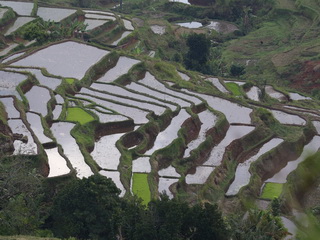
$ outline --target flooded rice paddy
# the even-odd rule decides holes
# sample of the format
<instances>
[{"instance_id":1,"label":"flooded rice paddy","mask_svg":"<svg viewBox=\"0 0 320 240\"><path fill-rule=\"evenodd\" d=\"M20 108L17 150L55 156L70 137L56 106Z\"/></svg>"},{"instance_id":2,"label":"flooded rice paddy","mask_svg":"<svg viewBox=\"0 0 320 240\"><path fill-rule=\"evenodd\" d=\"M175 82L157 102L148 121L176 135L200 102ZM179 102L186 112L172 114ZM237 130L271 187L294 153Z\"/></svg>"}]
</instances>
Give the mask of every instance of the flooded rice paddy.
<instances>
[{"instance_id":1,"label":"flooded rice paddy","mask_svg":"<svg viewBox=\"0 0 320 240\"><path fill-rule=\"evenodd\" d=\"M12 43L14 44L11 44L7 47L4 49L0 51L0 57L4 56L10 52L12 50L18 46L18 44L16 43Z\"/></svg>"},{"instance_id":2,"label":"flooded rice paddy","mask_svg":"<svg viewBox=\"0 0 320 240\"><path fill-rule=\"evenodd\" d=\"M193 21L193 22L180 23L176 23L176 25L183 27L194 29L195 28L199 28L203 26L202 23Z\"/></svg>"},{"instance_id":3,"label":"flooded rice paddy","mask_svg":"<svg viewBox=\"0 0 320 240\"><path fill-rule=\"evenodd\" d=\"M254 86L246 93L246 94L248 98L254 101L259 101L260 89L258 87Z\"/></svg>"},{"instance_id":4,"label":"flooded rice paddy","mask_svg":"<svg viewBox=\"0 0 320 240\"><path fill-rule=\"evenodd\" d=\"M207 180L211 173L214 171L215 167L209 166L199 166L196 168L196 172L194 174L190 174L186 175L185 180L187 184L204 184Z\"/></svg>"},{"instance_id":5,"label":"flooded rice paddy","mask_svg":"<svg viewBox=\"0 0 320 240\"><path fill-rule=\"evenodd\" d=\"M166 28L165 26L157 25L154 25L150 26L150 27L153 33L160 35L162 35L166 32Z\"/></svg>"},{"instance_id":6,"label":"flooded rice paddy","mask_svg":"<svg viewBox=\"0 0 320 240\"><path fill-rule=\"evenodd\" d=\"M184 121L191 117L190 114L187 113L185 109L182 109L177 116L174 117L171 121L170 125L163 131L158 134L153 147L144 154L149 155L150 155L154 153L156 151L170 144L174 139L178 137L177 133L181 126Z\"/></svg>"},{"instance_id":7,"label":"flooded rice paddy","mask_svg":"<svg viewBox=\"0 0 320 240\"><path fill-rule=\"evenodd\" d=\"M5 107L5 111L6 109L8 119L15 118L19 118L20 116L20 112L15 108L14 103L14 98L10 97L5 97L7 98L0 98L0 100L3 104Z\"/></svg>"},{"instance_id":8,"label":"flooded rice paddy","mask_svg":"<svg viewBox=\"0 0 320 240\"><path fill-rule=\"evenodd\" d=\"M70 170L67 165L66 159L63 158L58 151L58 149L56 146L55 148L47 149L45 149L45 152L48 158L48 163L50 168L48 177L54 177L64 175L69 173L70 171Z\"/></svg>"},{"instance_id":9,"label":"flooded rice paddy","mask_svg":"<svg viewBox=\"0 0 320 240\"><path fill-rule=\"evenodd\" d=\"M99 79L98 80L98 81L106 83L108 83L112 82L118 78L122 75L128 73L129 70L136 64L140 63L140 61L138 60L122 56L118 59L116 66L109 70L107 72L104 76Z\"/></svg>"},{"instance_id":10,"label":"flooded rice paddy","mask_svg":"<svg viewBox=\"0 0 320 240\"><path fill-rule=\"evenodd\" d=\"M303 125L307 124L306 123L306 121L302 118L296 115L286 113L281 111L275 110L271 110L271 111L273 115L280 123L285 124Z\"/></svg>"},{"instance_id":11,"label":"flooded rice paddy","mask_svg":"<svg viewBox=\"0 0 320 240\"><path fill-rule=\"evenodd\" d=\"M34 141L33 136L24 123L21 119L15 119L13 120L8 120L8 124L12 132L12 133L21 135L21 139L17 140L14 141L14 151L13 155L35 155L38 153L38 149L37 145Z\"/></svg>"},{"instance_id":12,"label":"flooded rice paddy","mask_svg":"<svg viewBox=\"0 0 320 240\"><path fill-rule=\"evenodd\" d=\"M50 21L59 22L64 19L73 14L77 11L72 9L53 8L39 7L37 13L37 15L43 19L45 21Z\"/></svg>"},{"instance_id":13,"label":"flooded rice paddy","mask_svg":"<svg viewBox=\"0 0 320 240\"><path fill-rule=\"evenodd\" d=\"M92 30L103 25L104 24L108 22L107 20L97 19L85 19L84 22L85 25L88 25L86 29L88 31Z\"/></svg>"},{"instance_id":14,"label":"flooded rice paddy","mask_svg":"<svg viewBox=\"0 0 320 240\"><path fill-rule=\"evenodd\" d=\"M120 37L115 41L110 44L116 46L120 43L120 41L126 37L133 32L131 31L124 31Z\"/></svg>"},{"instance_id":15,"label":"flooded rice paddy","mask_svg":"<svg viewBox=\"0 0 320 240\"><path fill-rule=\"evenodd\" d=\"M27 120L29 123L32 130L38 139L41 144L42 144L54 141L48 137L44 134L44 129L42 125L41 118L38 114L27 112L26 115Z\"/></svg>"},{"instance_id":16,"label":"flooded rice paddy","mask_svg":"<svg viewBox=\"0 0 320 240\"><path fill-rule=\"evenodd\" d=\"M216 122L217 118L213 113L208 110L206 110L197 114L202 124L201 127L198 137L194 140L190 142L187 146L187 148L184 153L184 158L190 156L190 152L198 147L206 138L207 131L212 128L213 128Z\"/></svg>"},{"instance_id":17,"label":"flooded rice paddy","mask_svg":"<svg viewBox=\"0 0 320 240\"><path fill-rule=\"evenodd\" d=\"M28 101L29 105L29 110L41 114L42 116L46 116L48 113L47 104L48 102L51 98L49 90L45 88L36 86L32 86L31 90L24 94L26 97Z\"/></svg>"},{"instance_id":18,"label":"flooded rice paddy","mask_svg":"<svg viewBox=\"0 0 320 240\"><path fill-rule=\"evenodd\" d=\"M253 156L244 162L238 164L235 174L235 178L231 185L230 185L228 190L226 193L227 196L232 196L237 194L241 188L241 187L245 186L250 183L249 182L251 177L251 174L249 170L252 163L259 159L258 158L272 149L276 147L283 142L283 140L278 138L275 138L270 140L270 141L266 143L259 149L258 153Z\"/></svg>"},{"instance_id":19,"label":"flooded rice paddy","mask_svg":"<svg viewBox=\"0 0 320 240\"><path fill-rule=\"evenodd\" d=\"M302 100L311 100L311 98L310 97L306 97L301 95L297 93L289 93L289 95L292 100L297 100L295 101Z\"/></svg>"},{"instance_id":20,"label":"flooded rice paddy","mask_svg":"<svg viewBox=\"0 0 320 240\"><path fill-rule=\"evenodd\" d=\"M25 16L30 16L33 8L33 3L31 2L24 2L6 1L0 1L0 4L3 6L7 6L13 9L18 15Z\"/></svg>"},{"instance_id":21,"label":"flooded rice paddy","mask_svg":"<svg viewBox=\"0 0 320 240\"><path fill-rule=\"evenodd\" d=\"M206 79L205 80L211 83L220 91L224 93L229 93L229 91L225 88L223 84L222 85L218 78L208 78Z\"/></svg>"},{"instance_id":22,"label":"flooded rice paddy","mask_svg":"<svg viewBox=\"0 0 320 240\"><path fill-rule=\"evenodd\" d=\"M211 166L219 166L222 162L226 147L231 144L234 140L239 139L246 135L255 129L253 128L255 127L247 126L230 126L226 135L224 139L217 145L213 148L210 154L208 160L202 165Z\"/></svg>"},{"instance_id":23,"label":"flooded rice paddy","mask_svg":"<svg viewBox=\"0 0 320 240\"><path fill-rule=\"evenodd\" d=\"M320 147L320 136L316 136L306 145L305 145L302 153L299 158L293 161L287 162L289 163L271 178L265 181L267 182L282 183L286 183L288 175L297 168L298 164L305 160L307 157L312 155L318 151Z\"/></svg>"},{"instance_id":24,"label":"flooded rice paddy","mask_svg":"<svg viewBox=\"0 0 320 240\"><path fill-rule=\"evenodd\" d=\"M90 154L95 161L101 168L111 170L117 170L120 162L121 153L120 152L116 146L116 142L126 133L119 133L117 134L108 135L101 137L96 143L95 141L94 149Z\"/></svg>"},{"instance_id":25,"label":"flooded rice paddy","mask_svg":"<svg viewBox=\"0 0 320 240\"><path fill-rule=\"evenodd\" d=\"M132 172L145 173L150 173L151 171L151 165L149 161L151 159L148 157L141 157L137 159L132 161Z\"/></svg>"},{"instance_id":26,"label":"flooded rice paddy","mask_svg":"<svg viewBox=\"0 0 320 240\"><path fill-rule=\"evenodd\" d=\"M276 99L280 101L282 101L286 100L286 96L282 93L278 91L277 91L271 86L266 86L265 89L266 93L271 97Z\"/></svg>"},{"instance_id":27,"label":"flooded rice paddy","mask_svg":"<svg viewBox=\"0 0 320 240\"><path fill-rule=\"evenodd\" d=\"M172 166L170 164L170 166L164 169L162 169L158 171L158 175L162 177L166 177L179 178L181 175L178 173L177 173L176 169Z\"/></svg>"},{"instance_id":28,"label":"flooded rice paddy","mask_svg":"<svg viewBox=\"0 0 320 240\"><path fill-rule=\"evenodd\" d=\"M63 122L59 122L57 123L53 123L51 129L52 132L57 141L58 144L62 147L64 155L66 156L72 165L72 166L77 172L77 177L81 178L86 177L93 175L92 171L85 161L85 160L76 141L71 135L70 133L73 128L75 124L71 123Z\"/></svg>"},{"instance_id":29,"label":"flooded rice paddy","mask_svg":"<svg viewBox=\"0 0 320 240\"><path fill-rule=\"evenodd\" d=\"M99 49L85 44L70 41L53 45L52 45L37 52L18 61L11 64L15 66L35 67L42 68L46 68L48 72L54 75L78 79L82 79L85 73L91 66L97 62L103 57L109 53L109 51Z\"/></svg>"},{"instance_id":30,"label":"flooded rice paddy","mask_svg":"<svg viewBox=\"0 0 320 240\"><path fill-rule=\"evenodd\" d=\"M36 18L28 17L18 17L12 26L6 31L4 35L7 36L11 34L17 30L24 25L34 20Z\"/></svg>"}]
</instances>

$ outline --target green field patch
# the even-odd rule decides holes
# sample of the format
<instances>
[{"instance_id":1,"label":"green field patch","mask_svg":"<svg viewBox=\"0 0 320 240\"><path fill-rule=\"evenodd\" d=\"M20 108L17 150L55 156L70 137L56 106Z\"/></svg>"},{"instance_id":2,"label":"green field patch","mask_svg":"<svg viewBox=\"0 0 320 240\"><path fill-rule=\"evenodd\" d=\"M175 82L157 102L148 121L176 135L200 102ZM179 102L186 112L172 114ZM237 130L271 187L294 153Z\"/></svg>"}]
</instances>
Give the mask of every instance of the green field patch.
<instances>
[{"instance_id":1,"label":"green field patch","mask_svg":"<svg viewBox=\"0 0 320 240\"><path fill-rule=\"evenodd\" d=\"M269 199L271 200L275 198L278 198L282 192L283 188L283 184L281 183L274 183L268 182L270 183L266 183L263 189L262 193L260 197L263 199Z\"/></svg>"},{"instance_id":2,"label":"green field patch","mask_svg":"<svg viewBox=\"0 0 320 240\"><path fill-rule=\"evenodd\" d=\"M150 202L151 198L151 194L149 186L147 176L148 178L148 174L142 173L133 173L133 177L132 182L133 180L132 186L132 190L135 195L139 197L144 201L141 202L145 205L146 205Z\"/></svg>"},{"instance_id":3,"label":"green field patch","mask_svg":"<svg viewBox=\"0 0 320 240\"><path fill-rule=\"evenodd\" d=\"M69 84L73 84L75 80L76 79L70 78L65 78L65 81Z\"/></svg>"},{"instance_id":4,"label":"green field patch","mask_svg":"<svg viewBox=\"0 0 320 240\"><path fill-rule=\"evenodd\" d=\"M86 123L90 122L94 120L94 117L88 113L84 110L80 108L74 107L76 108L68 108L67 110L67 114L66 119L67 121L78 122L82 125Z\"/></svg>"},{"instance_id":5,"label":"green field patch","mask_svg":"<svg viewBox=\"0 0 320 240\"><path fill-rule=\"evenodd\" d=\"M240 86L238 84L234 83L225 83L226 86L228 90L232 92L234 94L232 95L238 96L242 96L242 91L241 93Z\"/></svg>"}]
</instances>

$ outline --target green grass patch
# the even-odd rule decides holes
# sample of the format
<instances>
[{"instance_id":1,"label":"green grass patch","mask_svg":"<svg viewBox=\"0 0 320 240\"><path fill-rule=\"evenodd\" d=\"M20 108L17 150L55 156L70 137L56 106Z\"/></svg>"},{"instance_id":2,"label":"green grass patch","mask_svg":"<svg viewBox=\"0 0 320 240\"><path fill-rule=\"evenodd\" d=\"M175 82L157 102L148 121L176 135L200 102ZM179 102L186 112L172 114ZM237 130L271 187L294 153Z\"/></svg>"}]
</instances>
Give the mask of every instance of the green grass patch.
<instances>
[{"instance_id":1,"label":"green grass patch","mask_svg":"<svg viewBox=\"0 0 320 240\"><path fill-rule=\"evenodd\" d=\"M282 192L283 188L283 184L281 183L266 183L263 189L262 193L260 197L264 199L269 199L271 200L275 198L278 198Z\"/></svg>"},{"instance_id":2,"label":"green grass patch","mask_svg":"<svg viewBox=\"0 0 320 240\"><path fill-rule=\"evenodd\" d=\"M242 93L238 84L234 83L225 83L226 86L228 90L232 92L234 94L232 95L238 96L242 96Z\"/></svg>"},{"instance_id":3,"label":"green grass patch","mask_svg":"<svg viewBox=\"0 0 320 240\"><path fill-rule=\"evenodd\" d=\"M65 78L65 81L69 84L73 84L75 80L76 79L70 78Z\"/></svg>"},{"instance_id":4,"label":"green grass patch","mask_svg":"<svg viewBox=\"0 0 320 240\"><path fill-rule=\"evenodd\" d=\"M66 120L69 121L78 122L82 125L84 124L92 121L95 120L94 117L82 109L80 108L74 107L76 108L69 108L67 109L67 113Z\"/></svg>"},{"instance_id":5,"label":"green grass patch","mask_svg":"<svg viewBox=\"0 0 320 240\"><path fill-rule=\"evenodd\" d=\"M133 193L139 197L144 201L141 202L145 205L146 205L150 202L151 198L151 193L150 191L147 176L148 178L148 174L142 173L133 173L133 178L132 189Z\"/></svg>"}]
</instances>

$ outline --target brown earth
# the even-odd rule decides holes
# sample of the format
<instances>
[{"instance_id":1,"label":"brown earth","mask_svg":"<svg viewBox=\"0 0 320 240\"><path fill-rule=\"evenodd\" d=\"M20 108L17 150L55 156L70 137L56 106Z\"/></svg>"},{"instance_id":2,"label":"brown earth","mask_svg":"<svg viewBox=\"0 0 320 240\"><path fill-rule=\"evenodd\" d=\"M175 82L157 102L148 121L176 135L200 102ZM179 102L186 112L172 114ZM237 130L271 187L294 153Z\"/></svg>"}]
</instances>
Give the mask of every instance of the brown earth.
<instances>
[{"instance_id":1,"label":"brown earth","mask_svg":"<svg viewBox=\"0 0 320 240\"><path fill-rule=\"evenodd\" d=\"M304 92L310 93L315 89L319 89L320 91L320 61L305 61L301 66L300 70L298 74L290 78L291 83L291 87L296 89L299 90L306 91Z\"/></svg>"}]
</instances>

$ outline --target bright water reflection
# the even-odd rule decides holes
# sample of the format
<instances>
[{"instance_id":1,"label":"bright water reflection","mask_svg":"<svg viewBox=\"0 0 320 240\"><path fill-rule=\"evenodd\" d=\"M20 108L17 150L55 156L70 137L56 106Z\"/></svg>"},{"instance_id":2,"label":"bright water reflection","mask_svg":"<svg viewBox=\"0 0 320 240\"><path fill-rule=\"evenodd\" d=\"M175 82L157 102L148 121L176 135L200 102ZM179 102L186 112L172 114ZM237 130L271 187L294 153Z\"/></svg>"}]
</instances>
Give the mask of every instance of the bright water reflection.
<instances>
[{"instance_id":1,"label":"bright water reflection","mask_svg":"<svg viewBox=\"0 0 320 240\"><path fill-rule=\"evenodd\" d=\"M20 112L15 108L14 103L14 99L11 97L7 97L5 98L0 98L0 100L3 104L5 107L6 112L7 112L9 120L11 118L19 118L20 116Z\"/></svg>"},{"instance_id":2,"label":"bright water reflection","mask_svg":"<svg viewBox=\"0 0 320 240\"><path fill-rule=\"evenodd\" d=\"M45 149L46 154L48 158L49 168L49 173L48 177L54 177L64 175L69 173L70 171L70 170L67 165L66 161L60 154L57 147L50 149Z\"/></svg>"},{"instance_id":3,"label":"bright water reflection","mask_svg":"<svg viewBox=\"0 0 320 240\"><path fill-rule=\"evenodd\" d=\"M77 171L77 177L81 178L86 177L93 175L93 173L89 166L87 165L78 145L75 140L71 135L70 132L75 125L76 124L64 122L59 122L57 123L53 123L51 130L53 134L56 139L58 144L60 144L63 149L64 154L69 160L74 169Z\"/></svg>"},{"instance_id":4,"label":"bright water reflection","mask_svg":"<svg viewBox=\"0 0 320 240\"><path fill-rule=\"evenodd\" d=\"M48 138L45 134L44 136L44 130L42 125L40 116L34 113L28 112L26 114L27 120L29 123L32 130L35 134L41 144L49 142L52 142L52 139Z\"/></svg>"},{"instance_id":5,"label":"bright water reflection","mask_svg":"<svg viewBox=\"0 0 320 240\"><path fill-rule=\"evenodd\" d=\"M7 36L14 32L24 25L30 22L36 18L28 17L18 17L12 26L8 29L4 35Z\"/></svg>"},{"instance_id":6,"label":"bright water reflection","mask_svg":"<svg viewBox=\"0 0 320 240\"><path fill-rule=\"evenodd\" d=\"M48 112L47 108L47 104L51 97L50 94L49 90L45 88L36 86L33 86L30 91L28 91L25 95L28 100L30 111L33 111L42 114L42 116L46 116Z\"/></svg>"},{"instance_id":7,"label":"bright water reflection","mask_svg":"<svg viewBox=\"0 0 320 240\"><path fill-rule=\"evenodd\" d=\"M13 155L36 155L37 153L37 146L30 132L25 125L21 119L16 119L14 120L8 120L8 124L14 134L19 134L23 135L23 138L25 138L26 142L19 140L15 140L14 143L14 150L15 148Z\"/></svg>"},{"instance_id":8,"label":"bright water reflection","mask_svg":"<svg viewBox=\"0 0 320 240\"><path fill-rule=\"evenodd\" d=\"M283 142L283 140L278 138L275 138L270 140L270 141L266 143L259 149L258 153L243 163L239 163L237 167L234 180L226 193L227 196L232 196L237 194L241 188L241 187L245 186L250 183L251 174L249 171L249 169L252 163L256 161L261 156L272 149L279 145L279 144Z\"/></svg>"}]
</instances>

